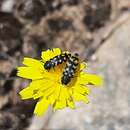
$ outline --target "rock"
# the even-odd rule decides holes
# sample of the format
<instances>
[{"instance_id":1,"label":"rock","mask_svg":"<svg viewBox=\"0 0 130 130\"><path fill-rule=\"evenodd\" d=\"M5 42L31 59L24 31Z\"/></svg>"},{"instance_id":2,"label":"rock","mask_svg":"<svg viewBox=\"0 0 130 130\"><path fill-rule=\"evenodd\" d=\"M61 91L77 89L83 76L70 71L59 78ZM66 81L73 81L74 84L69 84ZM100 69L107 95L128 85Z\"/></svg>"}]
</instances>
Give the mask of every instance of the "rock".
<instances>
[{"instance_id":1,"label":"rock","mask_svg":"<svg viewBox=\"0 0 130 130\"><path fill-rule=\"evenodd\" d=\"M1 6L0 10L3 12L13 13L11 12L13 12L13 8L15 4L15 0L6 0L2 1L2 4L0 6Z\"/></svg>"},{"instance_id":2,"label":"rock","mask_svg":"<svg viewBox=\"0 0 130 130\"><path fill-rule=\"evenodd\" d=\"M30 26L27 30L24 39L24 43L26 43L26 45L34 43L36 46L42 43L42 44L44 47L45 48L59 47L64 49L65 50L71 50L74 54L74 52L78 52L82 57L85 57L86 56L85 52L85 48L92 42L90 42L92 39L91 34L87 31L86 30L85 26L82 20L85 14L84 15L84 10L82 6L78 6L72 7L74 6L68 7L69 6L64 6L60 11L56 11L53 13L43 18L40 23L34 26ZM38 49L41 50L41 48ZM79 10L78 12L76 11ZM78 20L77 18L78 16ZM53 27L52 25L53 23Z\"/></svg>"},{"instance_id":3,"label":"rock","mask_svg":"<svg viewBox=\"0 0 130 130\"><path fill-rule=\"evenodd\" d=\"M18 117L17 117L12 114L8 112L2 112L4 113L0 113L0 129L3 130L17 130L19 124L19 120Z\"/></svg>"},{"instance_id":4,"label":"rock","mask_svg":"<svg viewBox=\"0 0 130 130\"><path fill-rule=\"evenodd\" d=\"M13 55L15 51L21 50L20 49L22 43L21 36L21 34L22 24L12 15L14 14L8 13L0 12L0 50L1 52L5 52L10 55Z\"/></svg>"},{"instance_id":5,"label":"rock","mask_svg":"<svg viewBox=\"0 0 130 130\"><path fill-rule=\"evenodd\" d=\"M128 0L122 0L124 1L117 0L118 5L117 3L117 5L119 9L129 9L130 7L130 1Z\"/></svg>"},{"instance_id":6,"label":"rock","mask_svg":"<svg viewBox=\"0 0 130 130\"><path fill-rule=\"evenodd\" d=\"M93 130L126 130L130 129L130 88L129 90L130 82L129 83L130 75L130 44L129 40L130 34L130 19L128 19L123 25L118 28L117 29L113 34L98 50L95 54L95 60L88 63L88 68L86 71L89 73L95 73L102 76L104 80L104 82L103 87L99 88L92 88L92 92L89 98L90 98L91 103L87 105L83 104L78 104L78 108L75 110L66 109L57 111L52 117L48 125L49 130L50 129L63 129L86 130L84 129Z\"/></svg>"},{"instance_id":7,"label":"rock","mask_svg":"<svg viewBox=\"0 0 130 130\"><path fill-rule=\"evenodd\" d=\"M25 19L31 20L36 22L40 20L40 18L46 14L46 9L45 4L44 6L40 0L35 1L37 0L31 0L25 1L27 0L21 0L21 1L17 3L15 8L17 12L18 15L19 13L19 16Z\"/></svg>"},{"instance_id":8,"label":"rock","mask_svg":"<svg viewBox=\"0 0 130 130\"><path fill-rule=\"evenodd\" d=\"M94 31L105 25L106 21L108 21L111 12L111 8L110 1L106 2L106 0L102 0L102 2L101 2L94 0L92 2L88 2L88 0L80 0L82 1L76 0L62 0L48 1L46 0L40 4L38 5L46 5L42 7L46 10L46 12L44 16L43 13L39 12L40 16L31 13L35 11L28 10L32 8L27 8L27 3L31 3L29 5L32 7L34 6L32 5L34 0L30 0L26 2L22 2L26 0L22 0L20 6L22 3L23 7L21 10L18 10L18 13L22 18L23 19L28 19L27 17L23 16L20 15L21 13L25 12L25 14L33 14L31 18L30 21L36 21L34 20L34 16L41 20L36 24L29 24L31 25L25 27L23 32L24 36L23 41L24 42L23 49L24 54L28 55L33 54L34 54L35 50L38 50L38 55L42 50L41 48L47 49L45 48L59 47L64 49L62 50L69 50L73 53L77 52L82 57L85 59L87 54L86 49L86 47L89 51L89 46L92 42L93 41L92 30ZM57 5L62 5L58 8L59 6ZM39 0L36 2L41 1ZM26 7L25 9L23 8Z\"/></svg>"},{"instance_id":9,"label":"rock","mask_svg":"<svg viewBox=\"0 0 130 130\"><path fill-rule=\"evenodd\" d=\"M111 5L110 1L105 0L101 0L103 1L101 3L100 0L92 0L89 5L89 6L86 7L86 14L83 20L83 21L88 29L91 31L95 31L94 30L99 28L103 26L106 21L110 18L111 10Z\"/></svg>"}]
</instances>

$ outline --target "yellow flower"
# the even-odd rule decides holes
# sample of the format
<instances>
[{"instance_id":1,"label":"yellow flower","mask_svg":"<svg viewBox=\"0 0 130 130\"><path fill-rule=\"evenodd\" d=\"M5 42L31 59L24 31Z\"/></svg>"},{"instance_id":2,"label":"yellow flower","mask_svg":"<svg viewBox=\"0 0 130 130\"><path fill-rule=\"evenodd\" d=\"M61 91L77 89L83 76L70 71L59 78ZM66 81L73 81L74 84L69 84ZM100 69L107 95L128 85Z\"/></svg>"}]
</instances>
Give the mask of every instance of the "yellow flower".
<instances>
[{"instance_id":1,"label":"yellow flower","mask_svg":"<svg viewBox=\"0 0 130 130\"><path fill-rule=\"evenodd\" d=\"M97 86L101 84L102 83L102 79L98 76L91 74L84 73L83 70L86 66L86 64L84 63L80 63L73 78L71 80L67 85L62 84L61 81L61 76L62 78L64 68L66 63L61 63L63 64L58 65L51 69L49 71L44 68L44 63L54 57L61 54L62 52L59 48L55 48L50 50L44 51L42 53L42 60L38 60L30 58L24 58L23 63L24 67L18 67L18 71L17 75L24 78L31 79L32 81L27 87L23 89L20 93L22 99L27 99L31 98L35 99L39 99L39 100L36 105L34 112L35 114L40 116L40 115L44 114L44 113L50 104L52 106L54 111L58 109L62 109L66 107L75 108L75 102L80 101L87 103L89 102L88 97L87 97L90 92L89 88L85 85L89 84Z\"/></svg>"}]
</instances>

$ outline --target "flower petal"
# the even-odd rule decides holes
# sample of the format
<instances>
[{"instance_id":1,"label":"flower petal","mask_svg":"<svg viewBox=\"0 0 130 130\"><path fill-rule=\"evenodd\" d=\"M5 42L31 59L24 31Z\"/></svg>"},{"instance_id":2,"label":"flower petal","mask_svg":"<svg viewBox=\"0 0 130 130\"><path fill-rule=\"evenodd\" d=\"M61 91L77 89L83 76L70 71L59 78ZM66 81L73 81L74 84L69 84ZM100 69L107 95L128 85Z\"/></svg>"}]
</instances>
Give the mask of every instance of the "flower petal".
<instances>
[{"instance_id":1,"label":"flower petal","mask_svg":"<svg viewBox=\"0 0 130 130\"><path fill-rule=\"evenodd\" d=\"M59 85L55 87L55 94L54 95L56 100L60 100L59 99L61 88L61 86Z\"/></svg>"},{"instance_id":2,"label":"flower petal","mask_svg":"<svg viewBox=\"0 0 130 130\"><path fill-rule=\"evenodd\" d=\"M41 56L43 60L43 61L47 61L56 56L61 54L61 49L59 48L55 48L51 49L46 50L48 51L43 51L42 54L42 56Z\"/></svg>"},{"instance_id":3,"label":"flower petal","mask_svg":"<svg viewBox=\"0 0 130 130\"><path fill-rule=\"evenodd\" d=\"M59 97L54 105L54 111L58 109L62 109L66 107L67 106L66 102L67 104L67 100L68 96L66 92L66 87L65 89L62 85L60 89Z\"/></svg>"},{"instance_id":4,"label":"flower petal","mask_svg":"<svg viewBox=\"0 0 130 130\"><path fill-rule=\"evenodd\" d=\"M18 67L17 70L18 70L17 74L20 78L21 77L29 79L34 79L32 80L37 79L43 78L44 74L43 76L43 71L33 67Z\"/></svg>"},{"instance_id":5,"label":"flower petal","mask_svg":"<svg viewBox=\"0 0 130 130\"><path fill-rule=\"evenodd\" d=\"M68 98L67 103L67 105L72 109L76 108L75 107L74 101L73 100L69 100Z\"/></svg>"},{"instance_id":6,"label":"flower petal","mask_svg":"<svg viewBox=\"0 0 130 130\"><path fill-rule=\"evenodd\" d=\"M23 61L23 64L27 66L41 69L44 69L43 64L41 61L31 58L25 57Z\"/></svg>"},{"instance_id":7,"label":"flower petal","mask_svg":"<svg viewBox=\"0 0 130 130\"><path fill-rule=\"evenodd\" d=\"M38 90L46 88L46 84L47 84L51 81L46 80L48 79L43 78L43 79L34 80L30 83L29 87L33 90Z\"/></svg>"},{"instance_id":8,"label":"flower petal","mask_svg":"<svg viewBox=\"0 0 130 130\"><path fill-rule=\"evenodd\" d=\"M54 93L48 97L48 99L51 105L53 105L55 102L55 98Z\"/></svg>"},{"instance_id":9,"label":"flower petal","mask_svg":"<svg viewBox=\"0 0 130 130\"><path fill-rule=\"evenodd\" d=\"M49 101L45 98L41 98L38 102L35 107L34 114L37 114L35 115L39 116L43 115L48 108L49 104Z\"/></svg>"},{"instance_id":10,"label":"flower petal","mask_svg":"<svg viewBox=\"0 0 130 130\"><path fill-rule=\"evenodd\" d=\"M87 96L90 92L90 90L87 86L79 84L79 85L74 86L74 89L73 90L78 93L85 95L86 94Z\"/></svg>"},{"instance_id":11,"label":"flower petal","mask_svg":"<svg viewBox=\"0 0 130 130\"><path fill-rule=\"evenodd\" d=\"M23 100L28 99L33 97L33 90L28 87L26 88L25 88L19 92L20 95Z\"/></svg>"},{"instance_id":12,"label":"flower petal","mask_svg":"<svg viewBox=\"0 0 130 130\"><path fill-rule=\"evenodd\" d=\"M87 66L85 62L81 63L80 64L80 71L81 71L87 67L85 66Z\"/></svg>"},{"instance_id":13,"label":"flower petal","mask_svg":"<svg viewBox=\"0 0 130 130\"><path fill-rule=\"evenodd\" d=\"M64 100L61 101L57 100L54 106L53 110L56 111L58 109L62 109L66 107L66 101Z\"/></svg>"},{"instance_id":14,"label":"flower petal","mask_svg":"<svg viewBox=\"0 0 130 130\"><path fill-rule=\"evenodd\" d=\"M82 72L80 73L80 77L78 77L77 83L82 84L88 84L97 86L102 84L103 81L101 77L93 74L89 74Z\"/></svg>"},{"instance_id":15,"label":"flower petal","mask_svg":"<svg viewBox=\"0 0 130 130\"><path fill-rule=\"evenodd\" d=\"M56 100L60 100L59 99L61 88L61 86L56 84L51 86L53 86L53 92L48 98L48 99L50 102L50 104L54 105L55 102L56 104Z\"/></svg>"},{"instance_id":16,"label":"flower petal","mask_svg":"<svg viewBox=\"0 0 130 130\"><path fill-rule=\"evenodd\" d=\"M64 94L66 98L67 106L73 109L75 108L75 105L72 97L72 93L68 91L71 89L64 87Z\"/></svg>"},{"instance_id":17,"label":"flower petal","mask_svg":"<svg viewBox=\"0 0 130 130\"><path fill-rule=\"evenodd\" d=\"M61 86L60 94L59 99L60 100L66 100L67 97L65 96L67 96L65 92L67 90L65 88Z\"/></svg>"},{"instance_id":18,"label":"flower petal","mask_svg":"<svg viewBox=\"0 0 130 130\"><path fill-rule=\"evenodd\" d=\"M40 89L33 97L35 99L39 98L43 96L48 98L48 96L49 96L54 92L55 88L51 85L44 87L44 89Z\"/></svg>"},{"instance_id":19,"label":"flower petal","mask_svg":"<svg viewBox=\"0 0 130 130\"><path fill-rule=\"evenodd\" d=\"M75 92L73 95L74 101L83 101L85 103L89 103L89 101L86 95L78 94L80 93Z\"/></svg>"}]
</instances>

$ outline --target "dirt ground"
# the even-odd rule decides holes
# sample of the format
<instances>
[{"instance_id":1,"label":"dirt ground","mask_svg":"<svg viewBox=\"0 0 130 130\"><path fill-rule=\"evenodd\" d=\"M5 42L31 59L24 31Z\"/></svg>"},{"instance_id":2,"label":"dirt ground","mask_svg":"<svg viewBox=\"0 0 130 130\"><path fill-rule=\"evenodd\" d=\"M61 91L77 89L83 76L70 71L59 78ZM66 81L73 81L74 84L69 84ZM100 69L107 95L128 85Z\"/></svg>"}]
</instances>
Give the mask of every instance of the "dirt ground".
<instances>
[{"instance_id":1,"label":"dirt ground","mask_svg":"<svg viewBox=\"0 0 130 130\"><path fill-rule=\"evenodd\" d=\"M130 0L53 0L0 0L0 130L62 130L60 129L67 130L130 130L130 85L129 81L130 77L130 9ZM33 112L36 101L28 100L23 102L17 93L30 82L29 81L16 76L16 67L21 65L24 56L33 57L40 59L41 51L52 47L58 47L64 50L68 50L73 53L75 52L79 53L80 57L88 63L87 72L96 73L104 78L104 83L103 88L98 89L94 88L90 97L91 103L87 105L80 104L77 110L70 110L66 109L52 113L50 107L44 117L37 117L33 115Z\"/></svg>"}]
</instances>

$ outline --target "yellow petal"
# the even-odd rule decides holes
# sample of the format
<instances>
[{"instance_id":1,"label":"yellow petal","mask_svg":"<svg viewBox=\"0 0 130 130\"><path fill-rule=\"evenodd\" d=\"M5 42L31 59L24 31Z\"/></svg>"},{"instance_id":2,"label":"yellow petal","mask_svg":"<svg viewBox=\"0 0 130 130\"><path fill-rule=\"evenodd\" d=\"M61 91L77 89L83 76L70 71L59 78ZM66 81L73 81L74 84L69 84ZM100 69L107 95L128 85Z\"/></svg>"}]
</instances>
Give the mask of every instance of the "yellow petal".
<instances>
[{"instance_id":1,"label":"yellow petal","mask_svg":"<svg viewBox=\"0 0 130 130\"><path fill-rule=\"evenodd\" d=\"M101 85L103 81L101 77L93 74L86 74L88 73L81 72L80 77L78 77L78 79L77 83L82 84L88 84L97 86Z\"/></svg>"},{"instance_id":2,"label":"yellow petal","mask_svg":"<svg viewBox=\"0 0 130 130\"><path fill-rule=\"evenodd\" d=\"M51 86L46 89L47 90L42 90L42 91L44 95L44 96L48 97L49 96L54 92L55 88L55 87L51 85Z\"/></svg>"},{"instance_id":3,"label":"yellow petal","mask_svg":"<svg viewBox=\"0 0 130 130\"><path fill-rule=\"evenodd\" d=\"M42 82L43 84L43 80L35 80L31 82L29 86L28 86L22 90L21 90L19 94L21 95L22 99L26 99L33 98L34 94L35 94L36 90L40 89L42 87L41 84Z\"/></svg>"},{"instance_id":4,"label":"yellow petal","mask_svg":"<svg viewBox=\"0 0 130 130\"><path fill-rule=\"evenodd\" d=\"M49 101L45 98L41 98L38 102L35 107L34 114L37 114L35 115L39 116L43 115L48 108L49 104Z\"/></svg>"},{"instance_id":5,"label":"yellow petal","mask_svg":"<svg viewBox=\"0 0 130 130\"><path fill-rule=\"evenodd\" d=\"M66 92L66 88L65 88L62 86L60 86L59 97L58 96L57 100L54 105L54 111L58 109L62 109L68 105L66 104L67 102L67 96L68 96Z\"/></svg>"},{"instance_id":6,"label":"yellow petal","mask_svg":"<svg viewBox=\"0 0 130 130\"><path fill-rule=\"evenodd\" d=\"M61 87L60 85L59 85L55 87L55 95L54 95L56 100L58 100L60 95Z\"/></svg>"},{"instance_id":7,"label":"yellow petal","mask_svg":"<svg viewBox=\"0 0 130 130\"><path fill-rule=\"evenodd\" d=\"M27 58L26 56L23 61L23 64L27 66L41 69L44 69L43 63L41 61L31 58Z\"/></svg>"},{"instance_id":8,"label":"yellow petal","mask_svg":"<svg viewBox=\"0 0 130 130\"><path fill-rule=\"evenodd\" d=\"M42 92L42 91L39 90L43 89L41 90L46 89L49 87L47 86L46 85L47 81L41 80L35 80L31 82L29 86L28 86L22 90L21 90L19 94L21 95L22 99L26 99L33 98L36 96L37 98L39 96L40 97L39 95L41 94L40 92ZM40 96L43 96L43 93L42 93L42 95Z\"/></svg>"},{"instance_id":9,"label":"yellow petal","mask_svg":"<svg viewBox=\"0 0 130 130\"><path fill-rule=\"evenodd\" d=\"M85 96L76 92L73 94L73 97L74 101L82 101L86 103L89 103L89 101L87 97L88 96Z\"/></svg>"},{"instance_id":10,"label":"yellow petal","mask_svg":"<svg viewBox=\"0 0 130 130\"><path fill-rule=\"evenodd\" d=\"M32 67L18 67L17 70L18 70L17 74L20 78L21 77L29 79L34 79L32 80L36 79L44 78L42 77L44 76L42 71L36 68Z\"/></svg>"},{"instance_id":11,"label":"yellow petal","mask_svg":"<svg viewBox=\"0 0 130 130\"><path fill-rule=\"evenodd\" d=\"M28 87L26 88L25 88L19 92L20 95L23 100L28 99L33 97L33 90Z\"/></svg>"},{"instance_id":12,"label":"yellow petal","mask_svg":"<svg viewBox=\"0 0 130 130\"><path fill-rule=\"evenodd\" d=\"M67 103L67 105L72 109L76 108L75 107L75 105L73 101L74 100L69 100L68 98Z\"/></svg>"},{"instance_id":13,"label":"yellow petal","mask_svg":"<svg viewBox=\"0 0 130 130\"><path fill-rule=\"evenodd\" d=\"M71 95L73 94L73 88L68 88L68 92L70 96Z\"/></svg>"},{"instance_id":14,"label":"yellow petal","mask_svg":"<svg viewBox=\"0 0 130 130\"><path fill-rule=\"evenodd\" d=\"M54 89L53 93L48 97L48 100L51 102L49 103L53 105L56 101L57 100L59 100L61 88L61 86L56 84L54 86L53 84L53 89Z\"/></svg>"},{"instance_id":15,"label":"yellow petal","mask_svg":"<svg viewBox=\"0 0 130 130\"><path fill-rule=\"evenodd\" d=\"M32 97L35 99L39 98L43 96L48 98L49 95L50 97L51 93L52 95L55 89L53 86L47 86L45 87L43 88L45 89L41 89Z\"/></svg>"},{"instance_id":16,"label":"yellow petal","mask_svg":"<svg viewBox=\"0 0 130 130\"><path fill-rule=\"evenodd\" d=\"M52 51L54 54L52 55L56 56L60 54L61 54L61 49L59 48L53 48Z\"/></svg>"},{"instance_id":17,"label":"yellow petal","mask_svg":"<svg viewBox=\"0 0 130 130\"><path fill-rule=\"evenodd\" d=\"M51 94L48 99L51 105L53 105L55 102L55 97L53 92L52 96Z\"/></svg>"},{"instance_id":18,"label":"yellow petal","mask_svg":"<svg viewBox=\"0 0 130 130\"><path fill-rule=\"evenodd\" d=\"M38 92L33 95L33 99L37 99L44 96L42 92L40 91Z\"/></svg>"},{"instance_id":19,"label":"yellow petal","mask_svg":"<svg viewBox=\"0 0 130 130\"><path fill-rule=\"evenodd\" d=\"M86 86L82 85L78 84L80 85L76 85L73 90L77 92L78 93L85 95L86 93L88 95L90 93L90 89Z\"/></svg>"},{"instance_id":20,"label":"yellow petal","mask_svg":"<svg viewBox=\"0 0 130 130\"><path fill-rule=\"evenodd\" d=\"M67 88L61 87L60 95L58 99L58 102L57 100L54 106L54 111L58 109L62 109L68 106L69 107L73 109L75 108L75 107L74 103L72 99L67 91Z\"/></svg>"},{"instance_id":21,"label":"yellow petal","mask_svg":"<svg viewBox=\"0 0 130 130\"><path fill-rule=\"evenodd\" d=\"M64 94L66 98L66 99L70 99L71 97L70 92L69 94L69 89L66 87L64 87Z\"/></svg>"},{"instance_id":22,"label":"yellow petal","mask_svg":"<svg viewBox=\"0 0 130 130\"><path fill-rule=\"evenodd\" d=\"M58 99L61 100L65 100L66 98L66 92L64 91L66 91L64 87L61 86L60 95Z\"/></svg>"},{"instance_id":23,"label":"yellow petal","mask_svg":"<svg viewBox=\"0 0 130 130\"><path fill-rule=\"evenodd\" d=\"M43 78L43 79L34 80L30 83L29 87L33 90L38 90L42 89L47 88L47 84L50 82L48 80Z\"/></svg>"},{"instance_id":24,"label":"yellow petal","mask_svg":"<svg viewBox=\"0 0 130 130\"><path fill-rule=\"evenodd\" d=\"M66 100L67 106L73 109L75 108L75 105L73 101L72 95L72 90L71 92L69 91L73 89L70 89L66 87L64 87L64 96Z\"/></svg>"},{"instance_id":25,"label":"yellow petal","mask_svg":"<svg viewBox=\"0 0 130 130\"><path fill-rule=\"evenodd\" d=\"M55 111L58 109L62 109L66 107L66 101L64 100L60 101L56 101L56 102L53 109Z\"/></svg>"},{"instance_id":26,"label":"yellow petal","mask_svg":"<svg viewBox=\"0 0 130 130\"><path fill-rule=\"evenodd\" d=\"M54 57L61 54L61 52L60 48L54 48L52 49L48 49L47 51L43 51L42 54L42 56L41 56L44 62L49 60Z\"/></svg>"},{"instance_id":27,"label":"yellow petal","mask_svg":"<svg viewBox=\"0 0 130 130\"><path fill-rule=\"evenodd\" d=\"M80 69L81 71L86 68L86 63L84 62L82 63L80 63Z\"/></svg>"}]
</instances>

